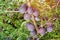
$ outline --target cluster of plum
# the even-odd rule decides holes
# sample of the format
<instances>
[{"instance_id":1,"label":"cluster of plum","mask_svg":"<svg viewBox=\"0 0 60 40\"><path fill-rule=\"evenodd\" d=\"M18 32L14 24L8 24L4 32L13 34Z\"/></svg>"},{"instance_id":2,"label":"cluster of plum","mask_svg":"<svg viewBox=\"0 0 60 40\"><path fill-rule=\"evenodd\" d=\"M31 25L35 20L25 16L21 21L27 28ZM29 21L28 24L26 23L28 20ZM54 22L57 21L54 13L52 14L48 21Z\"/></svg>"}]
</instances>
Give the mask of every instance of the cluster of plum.
<instances>
[{"instance_id":1,"label":"cluster of plum","mask_svg":"<svg viewBox=\"0 0 60 40\"><path fill-rule=\"evenodd\" d=\"M53 29L53 23L51 22L47 22L46 25L48 27L40 26L42 25L37 25L38 30L36 30L35 25L33 23L29 22L26 23L26 28L30 31L30 35L33 37L37 35L38 34L40 34L42 36L47 32L51 32ZM21 10L19 10L21 14L24 14L24 20L32 20L32 16L31 15L35 16L34 17L34 20L39 22L40 20L39 16L40 12L39 10L29 6L26 4L21 4L20 9ZM29 36L28 40L32 40L31 36L30 38ZM34 38L36 40L40 40L38 38Z\"/></svg>"},{"instance_id":2,"label":"cluster of plum","mask_svg":"<svg viewBox=\"0 0 60 40\"><path fill-rule=\"evenodd\" d=\"M32 16L32 12L35 17L35 20L38 21L40 20L38 16L39 16L39 10L35 9L31 7L28 7L27 4L22 4L20 7L20 13L24 14L24 19L27 20L31 20L32 19L31 14Z\"/></svg>"},{"instance_id":3,"label":"cluster of plum","mask_svg":"<svg viewBox=\"0 0 60 40\"><path fill-rule=\"evenodd\" d=\"M50 22L46 24L48 26L46 27L42 27L38 25L38 35L39 33L42 37L45 33L50 32L54 31L53 30L53 23ZM37 35L37 30L36 32L35 28L33 24L28 22L27 24L26 22L26 26L29 31L30 31L30 34L33 38L33 36Z\"/></svg>"}]
</instances>

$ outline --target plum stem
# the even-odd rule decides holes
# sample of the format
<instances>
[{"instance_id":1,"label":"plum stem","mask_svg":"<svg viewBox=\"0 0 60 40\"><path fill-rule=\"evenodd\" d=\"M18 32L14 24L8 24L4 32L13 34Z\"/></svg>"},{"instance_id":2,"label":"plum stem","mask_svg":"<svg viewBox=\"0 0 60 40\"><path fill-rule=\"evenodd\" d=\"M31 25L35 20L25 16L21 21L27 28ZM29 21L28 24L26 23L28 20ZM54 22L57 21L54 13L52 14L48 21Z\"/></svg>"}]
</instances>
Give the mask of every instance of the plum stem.
<instances>
[{"instance_id":1,"label":"plum stem","mask_svg":"<svg viewBox=\"0 0 60 40\"><path fill-rule=\"evenodd\" d=\"M57 6L59 5L60 1L60 0L59 0L56 5L56 13L58 13L57 10Z\"/></svg>"},{"instance_id":2,"label":"plum stem","mask_svg":"<svg viewBox=\"0 0 60 40\"><path fill-rule=\"evenodd\" d=\"M31 17L32 15L32 20L35 26L37 32L37 30L38 30L36 22L34 18L34 15L32 13ZM31 6L31 0L27 0L28 2L28 6Z\"/></svg>"},{"instance_id":3,"label":"plum stem","mask_svg":"<svg viewBox=\"0 0 60 40\"><path fill-rule=\"evenodd\" d=\"M32 16L32 20L35 26L35 28L38 34L38 28L35 20L33 14L30 16ZM33 39L34 40L34 36ZM35 34L35 36L36 36L36 35Z\"/></svg>"},{"instance_id":4,"label":"plum stem","mask_svg":"<svg viewBox=\"0 0 60 40\"><path fill-rule=\"evenodd\" d=\"M32 20L35 26L36 31L38 32L38 30L36 22L32 13L31 17L32 15ZM26 0L28 1L27 5L30 6L31 6L31 0ZM31 40L34 40L34 36L33 39Z\"/></svg>"},{"instance_id":5,"label":"plum stem","mask_svg":"<svg viewBox=\"0 0 60 40\"><path fill-rule=\"evenodd\" d=\"M32 20L35 26L37 32L38 32L38 28L35 20L33 14L30 16L32 16Z\"/></svg>"}]
</instances>

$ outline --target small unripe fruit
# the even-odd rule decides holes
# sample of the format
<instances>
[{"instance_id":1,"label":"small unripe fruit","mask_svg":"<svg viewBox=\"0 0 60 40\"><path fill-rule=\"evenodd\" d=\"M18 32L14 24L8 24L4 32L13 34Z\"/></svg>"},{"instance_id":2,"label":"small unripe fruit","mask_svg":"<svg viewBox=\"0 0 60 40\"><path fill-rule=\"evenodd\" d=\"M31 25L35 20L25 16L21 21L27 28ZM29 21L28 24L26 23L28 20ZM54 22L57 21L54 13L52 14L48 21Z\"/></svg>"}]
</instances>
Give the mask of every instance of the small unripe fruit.
<instances>
[{"instance_id":1,"label":"small unripe fruit","mask_svg":"<svg viewBox=\"0 0 60 40\"><path fill-rule=\"evenodd\" d=\"M21 5L19 10L21 14L24 14L27 10L27 4L23 4Z\"/></svg>"},{"instance_id":2,"label":"small unripe fruit","mask_svg":"<svg viewBox=\"0 0 60 40\"><path fill-rule=\"evenodd\" d=\"M35 29L33 24L29 23L26 23L26 26L29 31L33 31Z\"/></svg>"},{"instance_id":3,"label":"small unripe fruit","mask_svg":"<svg viewBox=\"0 0 60 40\"><path fill-rule=\"evenodd\" d=\"M26 20L30 20L31 18L32 17L28 14L24 14L24 19Z\"/></svg>"},{"instance_id":4,"label":"small unripe fruit","mask_svg":"<svg viewBox=\"0 0 60 40\"><path fill-rule=\"evenodd\" d=\"M27 14L32 14L34 11L32 7L28 7L27 12L29 13Z\"/></svg>"},{"instance_id":5,"label":"small unripe fruit","mask_svg":"<svg viewBox=\"0 0 60 40\"><path fill-rule=\"evenodd\" d=\"M53 31L53 27L51 26L49 27L47 27L47 32L52 32Z\"/></svg>"},{"instance_id":6,"label":"small unripe fruit","mask_svg":"<svg viewBox=\"0 0 60 40\"><path fill-rule=\"evenodd\" d=\"M38 30L38 34L39 32L42 37L46 32L46 29L42 27Z\"/></svg>"},{"instance_id":7,"label":"small unripe fruit","mask_svg":"<svg viewBox=\"0 0 60 40\"><path fill-rule=\"evenodd\" d=\"M40 21L40 18L39 17L35 17L36 22L37 21Z\"/></svg>"},{"instance_id":8,"label":"small unripe fruit","mask_svg":"<svg viewBox=\"0 0 60 40\"><path fill-rule=\"evenodd\" d=\"M35 10L33 14L34 16L38 17L39 15L39 10Z\"/></svg>"},{"instance_id":9,"label":"small unripe fruit","mask_svg":"<svg viewBox=\"0 0 60 40\"><path fill-rule=\"evenodd\" d=\"M52 22L48 22L46 23L48 27L53 26L53 23Z\"/></svg>"},{"instance_id":10,"label":"small unripe fruit","mask_svg":"<svg viewBox=\"0 0 60 40\"><path fill-rule=\"evenodd\" d=\"M34 30L30 32L31 37L32 36L35 36L37 34L36 30Z\"/></svg>"}]
</instances>

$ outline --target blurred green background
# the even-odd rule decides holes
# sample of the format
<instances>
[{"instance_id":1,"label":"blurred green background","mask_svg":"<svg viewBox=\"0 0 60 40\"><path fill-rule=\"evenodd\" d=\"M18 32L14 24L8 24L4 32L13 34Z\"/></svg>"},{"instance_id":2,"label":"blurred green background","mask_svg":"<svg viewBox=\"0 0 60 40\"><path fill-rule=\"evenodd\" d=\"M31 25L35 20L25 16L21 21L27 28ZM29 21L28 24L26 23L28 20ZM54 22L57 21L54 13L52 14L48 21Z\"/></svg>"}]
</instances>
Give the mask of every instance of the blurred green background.
<instances>
[{"instance_id":1,"label":"blurred green background","mask_svg":"<svg viewBox=\"0 0 60 40\"><path fill-rule=\"evenodd\" d=\"M15 13L17 12L6 12L6 10L11 11L11 10L14 11L18 11L21 3L25 2L27 1L21 0L0 0L0 40L27 40L27 39L29 35L29 31L26 29L25 24L26 21L25 21L22 16L19 12ZM41 39L39 35L40 40L60 40L60 20L56 20L54 24L55 24L54 29L51 33L46 33L42 38L41 36ZM59 15L60 15L60 14L59 13Z\"/></svg>"}]
</instances>

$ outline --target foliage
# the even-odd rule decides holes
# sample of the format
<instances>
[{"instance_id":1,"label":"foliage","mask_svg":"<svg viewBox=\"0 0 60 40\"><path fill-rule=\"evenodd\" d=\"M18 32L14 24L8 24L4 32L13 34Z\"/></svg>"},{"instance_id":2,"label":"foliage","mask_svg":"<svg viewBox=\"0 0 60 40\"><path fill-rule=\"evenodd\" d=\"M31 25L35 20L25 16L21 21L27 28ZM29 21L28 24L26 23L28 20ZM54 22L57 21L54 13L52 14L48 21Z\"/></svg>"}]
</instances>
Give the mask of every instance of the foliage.
<instances>
[{"instance_id":1,"label":"foliage","mask_svg":"<svg viewBox=\"0 0 60 40\"><path fill-rule=\"evenodd\" d=\"M7 9L8 11L14 11L17 10L18 11L21 3L22 4L22 3L26 3L27 1L26 0L25 1L23 0L22 2L21 0L0 0L0 40L6 40L7 37L9 37L12 40L13 39L13 40L27 40L28 37L30 32L27 30L25 25L26 24L26 21L23 19L23 15L22 15L18 12L16 13L16 12L6 12ZM60 40L60 19L59 19L60 18L60 7L57 8L57 10L56 9L52 9L53 11L50 11L50 9L48 9L49 11L48 12L44 10L44 7L48 6L49 7L48 5L49 3L46 4L45 2L44 5L43 5L44 7L42 7L42 5L40 5L41 7L37 7L37 6L39 6L39 4L37 6L35 6L35 4L38 4L34 2L32 4L33 7L37 7L41 11L42 14L40 15L40 18L42 15L47 15L49 19L51 17L52 17L51 14L53 14L56 13L56 11L57 11L57 14L59 17L58 20L57 20L54 22L54 30L50 33L45 34L43 37L39 36L40 40ZM44 22L46 22L44 21ZM47 13L47 14L46 14Z\"/></svg>"}]
</instances>

